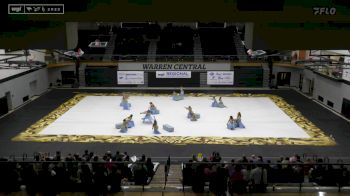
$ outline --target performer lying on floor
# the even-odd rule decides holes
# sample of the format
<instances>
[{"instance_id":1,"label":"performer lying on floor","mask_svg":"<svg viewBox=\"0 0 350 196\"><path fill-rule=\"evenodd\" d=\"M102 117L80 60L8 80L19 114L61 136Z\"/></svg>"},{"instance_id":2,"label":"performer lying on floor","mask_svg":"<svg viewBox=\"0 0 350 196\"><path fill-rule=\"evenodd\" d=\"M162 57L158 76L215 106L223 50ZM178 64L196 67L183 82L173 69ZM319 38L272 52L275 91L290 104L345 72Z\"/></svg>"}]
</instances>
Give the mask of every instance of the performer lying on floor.
<instances>
[{"instance_id":1,"label":"performer lying on floor","mask_svg":"<svg viewBox=\"0 0 350 196\"><path fill-rule=\"evenodd\" d=\"M153 119L153 117L151 115L151 111L149 110L146 111L139 114L145 114L144 118L142 118L144 124L145 123L152 123Z\"/></svg>"}]
</instances>

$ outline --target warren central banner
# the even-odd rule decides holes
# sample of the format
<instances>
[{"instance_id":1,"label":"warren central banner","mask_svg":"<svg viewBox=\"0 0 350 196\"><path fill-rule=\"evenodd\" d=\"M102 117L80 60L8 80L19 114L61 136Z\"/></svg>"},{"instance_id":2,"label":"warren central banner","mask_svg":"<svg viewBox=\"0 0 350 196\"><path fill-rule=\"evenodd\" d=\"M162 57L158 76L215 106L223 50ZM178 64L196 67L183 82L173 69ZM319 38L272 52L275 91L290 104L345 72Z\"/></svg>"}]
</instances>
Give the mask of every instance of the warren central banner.
<instances>
[{"instance_id":1,"label":"warren central banner","mask_svg":"<svg viewBox=\"0 0 350 196\"><path fill-rule=\"evenodd\" d=\"M159 62L151 63L147 62L143 63L125 62L120 62L122 63L118 63L118 69L121 70L129 70L150 71L160 71L164 70L165 71L169 70L178 71L207 71L214 70L223 71L227 71L231 70L231 66L230 63L196 63L192 62L188 63L181 62L177 63L167 62Z\"/></svg>"}]
</instances>

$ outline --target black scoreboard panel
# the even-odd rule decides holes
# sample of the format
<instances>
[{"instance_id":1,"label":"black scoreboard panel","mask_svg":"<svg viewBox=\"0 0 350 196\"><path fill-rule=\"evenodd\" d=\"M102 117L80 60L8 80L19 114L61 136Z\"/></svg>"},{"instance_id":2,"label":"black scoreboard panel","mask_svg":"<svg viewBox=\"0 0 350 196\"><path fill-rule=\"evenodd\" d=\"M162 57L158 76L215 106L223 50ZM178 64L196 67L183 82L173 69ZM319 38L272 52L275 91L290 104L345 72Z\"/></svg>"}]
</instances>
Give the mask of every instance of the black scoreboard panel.
<instances>
[{"instance_id":1,"label":"black scoreboard panel","mask_svg":"<svg viewBox=\"0 0 350 196\"><path fill-rule=\"evenodd\" d=\"M262 87L263 85L263 68L261 67L234 67L234 86L239 87Z\"/></svg>"},{"instance_id":2,"label":"black scoreboard panel","mask_svg":"<svg viewBox=\"0 0 350 196\"><path fill-rule=\"evenodd\" d=\"M113 67L87 67L85 70L85 80L86 86L101 86L108 87L117 86L117 68Z\"/></svg>"}]
</instances>

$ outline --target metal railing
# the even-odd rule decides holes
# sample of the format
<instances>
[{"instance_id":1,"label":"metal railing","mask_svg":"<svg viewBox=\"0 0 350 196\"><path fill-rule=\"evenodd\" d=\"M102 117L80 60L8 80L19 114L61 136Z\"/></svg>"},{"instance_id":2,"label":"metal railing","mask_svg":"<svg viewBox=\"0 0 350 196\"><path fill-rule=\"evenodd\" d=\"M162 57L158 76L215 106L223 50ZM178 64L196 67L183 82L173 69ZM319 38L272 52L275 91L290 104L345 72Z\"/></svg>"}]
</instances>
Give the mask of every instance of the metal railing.
<instances>
[{"instance_id":1,"label":"metal railing","mask_svg":"<svg viewBox=\"0 0 350 196\"><path fill-rule=\"evenodd\" d=\"M350 76L350 65L335 65L325 64L322 64L318 65L310 65L304 66L307 68L311 70L315 71L320 74L333 78L339 80L349 80Z\"/></svg>"},{"instance_id":2,"label":"metal railing","mask_svg":"<svg viewBox=\"0 0 350 196\"><path fill-rule=\"evenodd\" d=\"M144 62L150 59L155 59L156 62L194 62L195 55L178 54L170 54L166 55L162 54L152 55L143 54L123 55L111 54L113 55L109 55L111 61L126 62ZM203 62L238 62L240 57L247 57L247 62L256 63L266 62L267 58L266 56L258 57L250 57L247 55L202 55L203 58ZM80 59L83 61L103 61L105 54L84 54ZM56 63L68 61L72 60L64 56L59 56L56 58L49 59L50 63ZM281 55L281 58L277 60L274 59L275 62L281 62L290 63L291 59Z\"/></svg>"}]
</instances>

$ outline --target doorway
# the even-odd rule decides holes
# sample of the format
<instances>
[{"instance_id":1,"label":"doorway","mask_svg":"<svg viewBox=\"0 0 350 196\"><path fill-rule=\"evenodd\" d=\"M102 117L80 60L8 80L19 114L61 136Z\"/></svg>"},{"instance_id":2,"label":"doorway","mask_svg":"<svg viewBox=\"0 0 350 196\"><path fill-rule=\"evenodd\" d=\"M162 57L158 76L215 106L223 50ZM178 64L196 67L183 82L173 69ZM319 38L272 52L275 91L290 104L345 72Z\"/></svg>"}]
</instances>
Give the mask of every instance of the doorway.
<instances>
[{"instance_id":1,"label":"doorway","mask_svg":"<svg viewBox=\"0 0 350 196\"><path fill-rule=\"evenodd\" d=\"M278 72L277 75L277 86L290 86L291 74L291 72Z\"/></svg>"},{"instance_id":2,"label":"doorway","mask_svg":"<svg viewBox=\"0 0 350 196\"><path fill-rule=\"evenodd\" d=\"M12 99L11 92L9 91L5 93L5 98L6 96L7 102L8 110L12 110L13 108L12 103Z\"/></svg>"},{"instance_id":3,"label":"doorway","mask_svg":"<svg viewBox=\"0 0 350 196\"><path fill-rule=\"evenodd\" d=\"M341 113L342 114L347 118L350 119L350 100L343 98L342 108Z\"/></svg>"},{"instance_id":4,"label":"doorway","mask_svg":"<svg viewBox=\"0 0 350 196\"><path fill-rule=\"evenodd\" d=\"M5 96L3 97L1 97L0 100L0 116L7 114L9 110L7 101L7 97Z\"/></svg>"}]
</instances>

